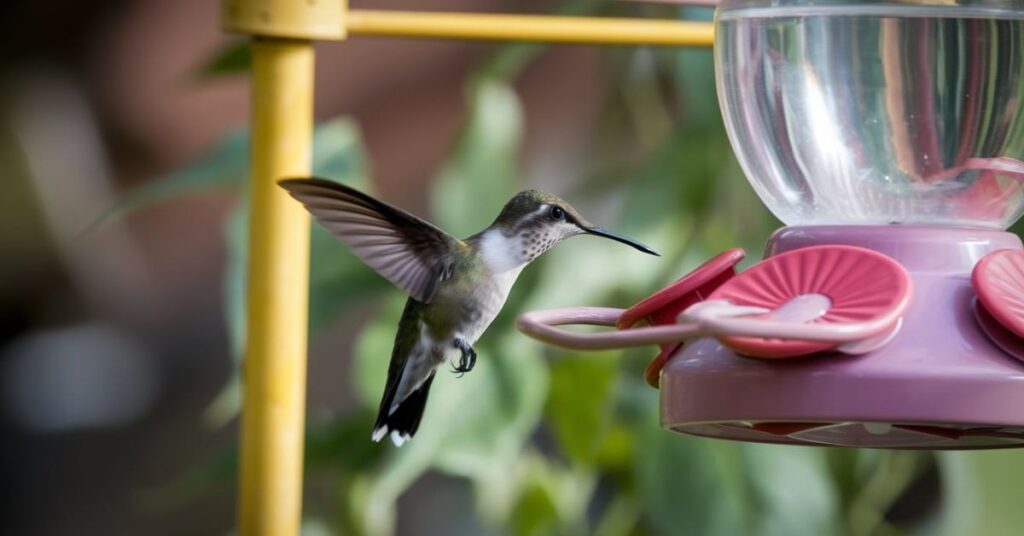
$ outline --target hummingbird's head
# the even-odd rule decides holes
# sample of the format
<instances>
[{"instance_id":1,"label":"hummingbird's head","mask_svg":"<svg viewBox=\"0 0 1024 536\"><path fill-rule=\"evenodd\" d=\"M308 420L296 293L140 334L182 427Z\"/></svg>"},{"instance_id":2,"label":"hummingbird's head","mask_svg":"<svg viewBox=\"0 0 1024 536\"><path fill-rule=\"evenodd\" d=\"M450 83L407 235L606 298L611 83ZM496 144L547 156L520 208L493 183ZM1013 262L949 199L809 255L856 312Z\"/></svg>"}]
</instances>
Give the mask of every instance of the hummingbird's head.
<instances>
[{"instance_id":1,"label":"hummingbird's head","mask_svg":"<svg viewBox=\"0 0 1024 536\"><path fill-rule=\"evenodd\" d=\"M490 249L506 250L506 255L523 263L528 263L566 238L583 234L600 236L624 243L648 254L657 255L653 250L634 240L590 223L569 204L556 196L539 190L528 190L519 193L506 204L492 225L480 237Z\"/></svg>"}]
</instances>

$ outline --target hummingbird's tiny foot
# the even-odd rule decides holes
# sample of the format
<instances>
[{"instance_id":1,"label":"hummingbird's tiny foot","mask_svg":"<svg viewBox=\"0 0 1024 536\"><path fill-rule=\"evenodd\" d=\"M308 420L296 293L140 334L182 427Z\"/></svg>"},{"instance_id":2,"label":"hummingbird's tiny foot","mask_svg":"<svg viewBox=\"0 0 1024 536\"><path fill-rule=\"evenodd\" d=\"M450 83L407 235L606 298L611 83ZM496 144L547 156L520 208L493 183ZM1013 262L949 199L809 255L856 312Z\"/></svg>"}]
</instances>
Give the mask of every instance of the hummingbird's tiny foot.
<instances>
[{"instance_id":1,"label":"hummingbird's tiny foot","mask_svg":"<svg viewBox=\"0 0 1024 536\"><path fill-rule=\"evenodd\" d=\"M476 361L476 352L470 345L460 338L456 338L453 343L456 348L460 350L461 354L458 365L457 367L453 367L453 371L457 373L463 374L470 371L474 368Z\"/></svg>"}]
</instances>

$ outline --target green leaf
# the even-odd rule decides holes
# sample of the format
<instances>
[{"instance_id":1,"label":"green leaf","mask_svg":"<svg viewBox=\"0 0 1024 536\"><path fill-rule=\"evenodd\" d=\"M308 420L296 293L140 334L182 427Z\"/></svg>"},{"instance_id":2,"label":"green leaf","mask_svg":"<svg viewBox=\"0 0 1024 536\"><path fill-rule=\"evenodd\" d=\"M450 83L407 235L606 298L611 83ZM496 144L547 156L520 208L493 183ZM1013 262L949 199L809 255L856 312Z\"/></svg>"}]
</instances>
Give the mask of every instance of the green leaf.
<instances>
[{"instance_id":1,"label":"green leaf","mask_svg":"<svg viewBox=\"0 0 1024 536\"><path fill-rule=\"evenodd\" d=\"M637 448L636 478L641 499L646 506L645 516L659 534L684 534L721 535L744 534L767 536L841 534L839 499L834 486L829 479L824 449L808 449L719 441L670 433L652 426L643 426Z\"/></svg>"},{"instance_id":2,"label":"green leaf","mask_svg":"<svg viewBox=\"0 0 1024 536\"><path fill-rule=\"evenodd\" d=\"M598 353L564 355L551 363L551 392L547 402L546 414L555 436L564 451L577 463L588 465L593 462L610 424L612 396L619 367L620 352L602 352Z\"/></svg>"},{"instance_id":3,"label":"green leaf","mask_svg":"<svg viewBox=\"0 0 1024 536\"><path fill-rule=\"evenodd\" d=\"M743 444L743 472L751 488L747 507L755 517L756 534L766 536L810 536L841 533L839 498L835 486L829 479L825 449L806 449L787 446Z\"/></svg>"},{"instance_id":4,"label":"green leaf","mask_svg":"<svg viewBox=\"0 0 1024 536\"><path fill-rule=\"evenodd\" d=\"M942 503L944 508L935 533L944 536L966 535L1007 536L1019 534L1024 523L1024 510L1020 505L1021 482L1024 482L1024 453L1017 450L998 450L987 452L946 452L938 454L943 483Z\"/></svg>"},{"instance_id":5,"label":"green leaf","mask_svg":"<svg viewBox=\"0 0 1024 536\"><path fill-rule=\"evenodd\" d=\"M665 432L649 423L640 429L635 474L640 499L645 506L644 517L657 534L697 534L705 536L752 534L742 493L723 478L719 463L720 455L729 454L718 450L736 447L727 444Z\"/></svg>"},{"instance_id":6,"label":"green leaf","mask_svg":"<svg viewBox=\"0 0 1024 536\"><path fill-rule=\"evenodd\" d=\"M156 203L180 197L219 190L236 189L243 185L248 173L248 136L243 130L231 130L218 144L189 166L121 193L113 206L100 215L83 233L88 233L117 218L134 211Z\"/></svg>"},{"instance_id":7,"label":"green leaf","mask_svg":"<svg viewBox=\"0 0 1024 536\"><path fill-rule=\"evenodd\" d=\"M437 465L450 474L470 476L487 470L491 464L507 462L519 454L526 440L536 428L540 420L549 385L549 374L536 345L515 332L490 332L489 339L477 345L485 367L478 373L475 368L473 373L479 377L467 382L469 375L459 378L452 374L444 374L439 384L451 396L435 404L436 422L443 420L456 420L444 435L445 447L438 452Z\"/></svg>"},{"instance_id":8,"label":"green leaf","mask_svg":"<svg viewBox=\"0 0 1024 536\"><path fill-rule=\"evenodd\" d=\"M380 309L369 323L363 327L354 344L352 378L356 396L366 408L377 408L385 385L393 345L404 306L408 298L396 290L387 296Z\"/></svg>"},{"instance_id":9,"label":"green leaf","mask_svg":"<svg viewBox=\"0 0 1024 536\"><path fill-rule=\"evenodd\" d=\"M221 76L239 75L248 73L251 69L252 61L252 53L250 41L248 39L239 41L232 41L219 48L214 55L207 60L196 72L196 79L205 80Z\"/></svg>"},{"instance_id":10,"label":"green leaf","mask_svg":"<svg viewBox=\"0 0 1024 536\"><path fill-rule=\"evenodd\" d=\"M468 85L468 119L458 139L453 155L442 168L432 192L432 212L436 225L458 236L467 236L487 226L516 191L518 173L518 157L523 125L521 105L512 88L506 84L492 79L480 79Z\"/></svg>"},{"instance_id":11,"label":"green leaf","mask_svg":"<svg viewBox=\"0 0 1024 536\"><path fill-rule=\"evenodd\" d=\"M547 534L554 534L558 526L558 513L555 501L548 488L534 481L522 489L520 498L513 516L512 527L516 535L525 536L531 536Z\"/></svg>"},{"instance_id":12,"label":"green leaf","mask_svg":"<svg viewBox=\"0 0 1024 536\"><path fill-rule=\"evenodd\" d=\"M562 467L556 462L531 451L520 458L520 463L515 465L513 477L521 481L517 502L508 523L517 535L559 535L587 533L587 508L596 487L596 476L594 472Z\"/></svg>"},{"instance_id":13,"label":"green leaf","mask_svg":"<svg viewBox=\"0 0 1024 536\"><path fill-rule=\"evenodd\" d=\"M248 200L244 199L228 217L223 232L227 253L222 279L222 299L231 355L236 366L226 384L203 412L203 419L210 427L221 427L237 415L242 403L242 383L240 371L236 365L241 361L245 342L246 264L248 248Z\"/></svg>"},{"instance_id":14,"label":"green leaf","mask_svg":"<svg viewBox=\"0 0 1024 536\"><path fill-rule=\"evenodd\" d=\"M306 472L323 470L329 467L340 468L343 472L353 475L374 469L385 451L366 439L365 433L372 425L374 416L369 411L356 411L324 424L307 427L304 444L304 468ZM145 507L157 511L166 511L177 508L222 489L226 489L236 484L238 479L239 454L237 445L231 445L209 456L204 460L178 475L157 489L143 493L141 499Z\"/></svg>"},{"instance_id":15,"label":"green leaf","mask_svg":"<svg viewBox=\"0 0 1024 536\"><path fill-rule=\"evenodd\" d=\"M246 130L236 129L228 132L222 141L186 167L128 190L120 194L114 205L98 217L88 230L94 229L113 219L162 201L219 190L245 191L249 174L249 135ZM357 125L351 119L339 118L320 124L314 131L313 148L313 173L362 188L366 186L368 174L364 150Z\"/></svg>"}]
</instances>

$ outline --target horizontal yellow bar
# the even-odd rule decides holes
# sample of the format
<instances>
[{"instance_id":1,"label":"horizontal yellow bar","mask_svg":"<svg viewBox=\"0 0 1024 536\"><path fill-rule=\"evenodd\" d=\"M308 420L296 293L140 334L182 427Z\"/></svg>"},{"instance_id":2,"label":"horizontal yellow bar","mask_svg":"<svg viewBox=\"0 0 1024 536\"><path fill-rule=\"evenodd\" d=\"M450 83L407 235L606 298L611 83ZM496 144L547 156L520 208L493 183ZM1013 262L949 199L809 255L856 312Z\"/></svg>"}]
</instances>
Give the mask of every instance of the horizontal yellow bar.
<instances>
[{"instance_id":1,"label":"horizontal yellow bar","mask_svg":"<svg viewBox=\"0 0 1024 536\"><path fill-rule=\"evenodd\" d=\"M523 41L535 41L597 44L679 46L712 46L714 38L712 23L687 21L536 15L437 13L367 10L350 10L345 17L346 27L350 35Z\"/></svg>"}]
</instances>

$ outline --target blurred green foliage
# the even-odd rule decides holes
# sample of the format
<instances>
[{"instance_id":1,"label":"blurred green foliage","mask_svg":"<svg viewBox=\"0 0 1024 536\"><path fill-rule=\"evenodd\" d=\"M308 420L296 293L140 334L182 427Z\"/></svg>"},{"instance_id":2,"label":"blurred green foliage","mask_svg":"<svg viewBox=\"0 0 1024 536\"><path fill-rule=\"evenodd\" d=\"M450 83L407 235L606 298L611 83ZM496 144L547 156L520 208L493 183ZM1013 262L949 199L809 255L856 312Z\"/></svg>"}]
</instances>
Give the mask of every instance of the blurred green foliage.
<instances>
[{"instance_id":1,"label":"blurred green foliage","mask_svg":"<svg viewBox=\"0 0 1024 536\"><path fill-rule=\"evenodd\" d=\"M526 309L571 304L625 306L664 285L720 250L738 245L757 252L777 223L753 195L732 156L718 112L710 51L628 48L607 50L607 103L590 143L593 156L561 191L587 214L616 200L617 221L602 221L657 247L662 259L620 254L614 246L582 239L566 242L525 271L502 314L476 346L482 360L465 378L439 374L418 436L400 450L368 439L404 297L315 225L310 295L312 336L344 312L372 301L380 305L354 342L356 359L348 377L362 407L347 416L309 429L306 464L311 476L328 475L338 496L331 511L307 511L309 534L390 534L396 530L396 502L425 472L436 471L464 479L472 486L476 509L451 504L452 527L460 526L460 516L474 516L488 532L522 535L731 535L1008 534L1023 518L1010 494L1016 484L1002 466L1024 467L1014 454L955 454L785 447L723 442L667 433L659 428L657 392L644 384L640 373L651 351L607 352L579 355L547 348L516 333L512 319ZM524 117L513 84L520 70L544 50L540 45L504 45L466 82L466 123L434 182L431 220L461 237L485 227L512 193L531 183L518 167ZM235 133L192 167L130 193L115 211L216 186L239 189L242 201L224 226L229 258L224 277L224 310L236 356L240 357L243 337L247 148L245 134ZM315 174L373 191L357 125L341 117L318 126L315 142ZM191 497L219 481L233 482L234 452L186 475L160 495L165 501ZM205 77L236 73L248 67L246 46L233 44L198 70ZM224 422L238 413L239 387L236 378L207 414L215 422ZM564 11L610 10L604 3L576 2ZM450 532L444 527L430 527L432 535ZM671 7L650 8L672 17Z\"/></svg>"}]
</instances>

